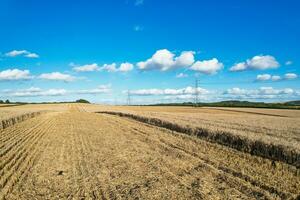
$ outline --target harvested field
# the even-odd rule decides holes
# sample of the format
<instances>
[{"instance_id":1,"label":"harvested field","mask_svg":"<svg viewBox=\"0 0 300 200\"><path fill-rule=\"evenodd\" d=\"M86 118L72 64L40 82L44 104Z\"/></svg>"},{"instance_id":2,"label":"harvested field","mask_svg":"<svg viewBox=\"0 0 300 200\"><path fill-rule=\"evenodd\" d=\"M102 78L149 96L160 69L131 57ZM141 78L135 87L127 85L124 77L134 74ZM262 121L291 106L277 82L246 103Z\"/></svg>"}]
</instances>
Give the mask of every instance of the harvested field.
<instances>
[{"instance_id":1,"label":"harvested field","mask_svg":"<svg viewBox=\"0 0 300 200\"><path fill-rule=\"evenodd\" d=\"M283 161L300 167L300 111L298 110L248 109L240 108L202 108L180 107L161 107L133 106L131 107L115 107L89 108L101 112L109 112L112 114L130 114L126 117L137 118L141 117L146 118L138 121L151 121L153 125L162 125L166 128L171 127L172 130L177 130L181 132L203 136L211 141L219 140L217 142L234 148L265 157Z\"/></svg>"},{"instance_id":2,"label":"harvested field","mask_svg":"<svg viewBox=\"0 0 300 200\"><path fill-rule=\"evenodd\" d=\"M60 111L67 110L67 108L66 104L49 104L45 105L41 104L27 104L29 105L13 106L5 107L0 107L0 120L8 119L30 113L38 112L55 111Z\"/></svg>"},{"instance_id":3,"label":"harvested field","mask_svg":"<svg viewBox=\"0 0 300 200\"><path fill-rule=\"evenodd\" d=\"M166 199L296 199L300 190L300 175L294 166L242 152L228 147L159 127L146 124L127 118L105 114L98 114L93 112L112 110L117 111L141 113L134 107L109 107L93 105L74 104L70 105L39 105L30 111L47 111L42 114L6 128L0 131L0 199ZM179 119L183 116L182 112L171 110L161 112L160 107L142 111L144 115L171 117L178 115ZM244 115L248 116L253 114L226 111L225 115ZM225 111L203 110L204 116L214 112L221 113ZM191 111L185 111L196 116L200 115L197 108L195 113Z\"/></svg>"},{"instance_id":4,"label":"harvested field","mask_svg":"<svg viewBox=\"0 0 300 200\"><path fill-rule=\"evenodd\" d=\"M37 105L22 105L14 106L13 104L9 104L9 106L6 106L0 107L0 130L6 128L15 124L34 117L41 114L41 113L48 112L53 112L62 111L67 109L67 106L64 104L56 104L58 105L52 104L47 104L47 106L43 105L35 104Z\"/></svg>"},{"instance_id":5,"label":"harvested field","mask_svg":"<svg viewBox=\"0 0 300 200\"><path fill-rule=\"evenodd\" d=\"M12 106L16 106L18 104L0 104L0 107L7 107Z\"/></svg>"}]
</instances>

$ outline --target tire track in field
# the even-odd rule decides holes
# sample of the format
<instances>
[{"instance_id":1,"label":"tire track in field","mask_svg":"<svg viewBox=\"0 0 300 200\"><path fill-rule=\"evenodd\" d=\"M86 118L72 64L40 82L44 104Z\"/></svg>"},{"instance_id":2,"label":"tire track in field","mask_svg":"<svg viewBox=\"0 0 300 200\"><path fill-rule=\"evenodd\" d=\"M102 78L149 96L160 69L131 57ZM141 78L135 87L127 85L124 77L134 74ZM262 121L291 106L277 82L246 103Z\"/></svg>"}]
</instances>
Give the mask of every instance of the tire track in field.
<instances>
[{"instance_id":1,"label":"tire track in field","mask_svg":"<svg viewBox=\"0 0 300 200\"><path fill-rule=\"evenodd\" d=\"M33 168L29 178L24 180L19 191L15 191L14 197L18 199L22 197L21 199L75 199L74 194L78 185L77 180L78 176L76 168L77 166L75 162L77 158L74 150L77 144L73 142L73 135L72 126L70 126L70 119L65 117L65 113L56 116L54 124L48 132L47 136L45 139L48 144L47 146L43 148L43 152L40 157L38 162Z\"/></svg>"},{"instance_id":2,"label":"tire track in field","mask_svg":"<svg viewBox=\"0 0 300 200\"><path fill-rule=\"evenodd\" d=\"M90 165L86 168L88 169L87 171L91 183L89 184L88 185L88 189L87 194L88 192L88 198L97 199L99 198L104 199L109 199L104 194L101 182L97 177L93 175L93 171L96 170L97 170L98 166L97 167L96 162L92 162L97 158L93 158L93 152L92 150L93 146L91 142L90 143L90 139L89 135L84 135L81 131L80 138L80 142L83 152L81 153L86 154L82 157L85 159L89 158L89 161L93 161L88 163ZM92 131L96 131L98 130L92 129L90 130ZM80 111L82 112L83 110L81 109Z\"/></svg>"},{"instance_id":3,"label":"tire track in field","mask_svg":"<svg viewBox=\"0 0 300 200\"><path fill-rule=\"evenodd\" d=\"M26 135L18 142L13 142L13 145L9 145L9 147L5 149L1 152L1 156L0 156L2 161L0 164L0 173L2 176L4 172L7 164L11 163L13 160L13 159L17 160L16 158L20 158L26 149L26 146L31 143L39 137L39 133L38 135L40 129L39 126L42 126L49 122L46 120L42 122L38 126L29 131L27 135Z\"/></svg>"},{"instance_id":4,"label":"tire track in field","mask_svg":"<svg viewBox=\"0 0 300 200\"><path fill-rule=\"evenodd\" d=\"M20 192L20 187L25 183L27 179L31 179L31 173L35 165L37 164L40 157L45 151L45 150L49 144L49 141L45 140L42 140L38 142L37 147L37 148L32 151L31 159L27 162L28 163L23 165L23 171L21 168L20 173L18 170L18 172L20 175L18 179L18 181L8 195L8 199L25 199L23 198L19 198L19 194L16 198L13 194L17 192L17 193L21 194L23 193L22 190ZM49 127L44 129L46 131L51 129L50 125ZM31 197L34 198L36 197Z\"/></svg>"},{"instance_id":5,"label":"tire track in field","mask_svg":"<svg viewBox=\"0 0 300 200\"><path fill-rule=\"evenodd\" d=\"M161 142L166 145L173 149L175 149L196 158L200 159L203 163L203 164L208 165L216 170L219 170L230 179L229 183L236 182L234 179L237 179L243 182L250 183L255 194L256 195L264 195L261 193L262 192L257 190L258 188L265 192L266 192L267 196L272 199L271 194L275 194L284 199L293 197L292 196L292 194L280 191L273 187L271 187L255 180L251 177L246 175L231 168L225 167L219 164L215 161L212 159L207 159L204 154L200 152L200 153L191 152L180 146L170 143L163 139L160 139L160 143ZM243 185L242 191L244 191L246 186L247 188L248 186L244 184ZM237 186L241 183L240 182L236 184Z\"/></svg>"},{"instance_id":6,"label":"tire track in field","mask_svg":"<svg viewBox=\"0 0 300 200\"><path fill-rule=\"evenodd\" d=\"M111 126L115 128L116 129L121 131L123 135L125 135L126 140L128 140L130 141L137 146L138 143L149 143L149 140L143 141L139 138L137 138L135 134L132 134L130 127L127 127L125 128L124 124L120 123L120 121L114 121L110 120ZM159 166L159 169L158 169L160 173L167 177L167 179L172 179L173 184L178 184L184 187L189 190L192 188L184 181L184 180L177 176L167 167L163 166ZM143 152L149 151L149 153L152 153L156 151L155 147L152 146L149 150L147 149L141 149L138 147L134 148L134 151L138 152L142 150L145 151ZM193 191L195 196L199 197L203 197L203 193L201 191L197 190ZM160 160L165 160L166 157L163 155L162 154ZM127 123L126 126L128 125Z\"/></svg>"},{"instance_id":7,"label":"tire track in field","mask_svg":"<svg viewBox=\"0 0 300 200\"><path fill-rule=\"evenodd\" d=\"M96 198L107 199L103 193L101 183L95 175L95 171L99 170L99 165L93 161L97 158L93 154L93 145L90 141L89 135L94 133L92 128L85 129L86 121L81 122L83 117L85 120L89 114L80 113L77 109L72 109L72 110L57 116L55 126L51 129L51 134L48 138L51 142L48 149L45 150L49 153L43 155L37 167L35 167L32 177L32 181L26 182L22 190L31 191L24 194L24 198L28 199L32 197L46 198L73 199L81 199L85 198L90 199ZM45 176L41 179L40 174ZM43 190L40 188L46 188Z\"/></svg>"},{"instance_id":8,"label":"tire track in field","mask_svg":"<svg viewBox=\"0 0 300 200\"><path fill-rule=\"evenodd\" d=\"M203 197L204 196L203 192L198 190L197 188L193 188L192 186L187 183L189 179L193 179L197 178L196 174L189 174L189 177L185 178L181 176L183 175L178 175L178 169L173 169L173 165L168 165L168 162L164 164L169 166L168 167L164 166L160 166L160 169L163 174L168 174L175 182L179 182L185 187L189 190L193 190L194 195L199 197ZM137 132L135 128L129 131L128 129L120 127L117 128L123 129L123 133L127 133L131 131L136 135L134 136L141 136L143 136L138 138L139 141L144 143L148 143L149 145L150 150L155 151L157 151L157 147L161 149L161 151L160 155L162 160L167 160L169 155L165 155L166 151L170 152L171 150L170 149L172 148L166 149L166 148L169 148L165 145L148 137L148 133L142 133L142 135L140 135L141 133L142 132ZM209 166L202 160L201 159L201 164L205 166L208 170L209 168L212 170L216 173L219 173L217 169L211 166ZM132 134L125 134L131 139L136 139L136 137L132 137ZM239 191L247 196L251 196L249 194L239 190ZM172 152L173 155L174 153L176 158L177 153L173 152ZM153 146L154 143L157 146ZM145 140L145 136L147 137ZM172 149L172 151L174 151L174 149ZM185 170L183 169L181 168L181 170Z\"/></svg>"},{"instance_id":9,"label":"tire track in field","mask_svg":"<svg viewBox=\"0 0 300 200\"><path fill-rule=\"evenodd\" d=\"M22 136L22 134L28 133L36 127L40 126L41 120L40 118L35 118L27 120L29 121L34 120L36 123L32 126L33 125L29 126L28 127L28 123L26 123L27 126L24 127L24 123L19 123L6 129L2 130L0 130L0 149L3 149L4 146L8 144L9 144L9 140L13 140L18 137Z\"/></svg>"},{"instance_id":10,"label":"tire track in field","mask_svg":"<svg viewBox=\"0 0 300 200\"><path fill-rule=\"evenodd\" d=\"M71 123L71 126L73 126L75 149L76 164L76 168L78 173L78 186L79 186L78 190L75 195L75 199L83 199L86 197L86 193L88 190L88 188L86 180L89 176L88 169L88 167L85 160L85 156L86 156L82 145L82 141L80 141L81 137L80 139L79 133L75 124ZM78 112L77 108L71 111L74 112ZM78 126L78 124L76 125L76 126Z\"/></svg>"},{"instance_id":11,"label":"tire track in field","mask_svg":"<svg viewBox=\"0 0 300 200\"><path fill-rule=\"evenodd\" d=\"M85 129L86 123L80 121L80 118L84 117L87 121L90 114L84 114L85 110L81 107L80 108L71 110L73 116L68 116L74 120L70 120L70 126L72 126L72 130L74 142L75 146L76 146L75 155L77 162L76 166L78 169L80 178L78 184L80 186L84 186L75 193L75 198L108 199L104 194L101 182L95 175L94 172L99 167L96 162L93 162L97 159L93 155L93 150L94 146L90 141L90 136L93 132L97 131L92 125L86 132Z\"/></svg>"},{"instance_id":12,"label":"tire track in field","mask_svg":"<svg viewBox=\"0 0 300 200\"><path fill-rule=\"evenodd\" d=\"M160 178L162 178L161 175L163 175L163 177L162 181L168 180L168 183L163 183L163 185L168 184L175 185L173 186L177 185L180 187L184 187L188 190L189 190L193 189L187 184L185 180L184 180L175 173L177 172L171 172L173 171L168 169L171 168L172 170L172 166L165 162L169 159L161 154L159 154L158 157L161 158L161 162L164 162L164 165L160 165L158 169L153 162L153 164L147 163L147 168L152 168L158 170L160 173ZM119 122L120 123L112 123L112 119L108 118L112 128L122 133L123 137L127 138L125 140L131 141L133 148L136 147L135 150L139 155L136 156L142 156L139 152L143 151L145 153L152 154L154 157L153 153L157 155L157 149L155 149L155 145L154 147L153 145L150 153L146 152L150 150L145 148L144 149L145 145L142 145L139 149L141 143L142 142L135 139L137 139L130 131L130 129L125 129L127 128L122 129L123 124ZM131 191L131 189L137 190L136 188L144 187L142 186L145 185L149 188L149 183L152 184L150 179L147 179L143 178L141 183L139 180L139 185L133 185L133 187L128 191ZM204 196L203 192L202 192L198 190L194 190L193 193L193 198L197 197L199 198ZM124 138L120 138L117 140L121 140ZM138 170L143 170L143 168L142 168ZM173 183L169 183L170 180ZM151 166L148 165L150 164Z\"/></svg>"},{"instance_id":13,"label":"tire track in field","mask_svg":"<svg viewBox=\"0 0 300 200\"><path fill-rule=\"evenodd\" d=\"M11 157L11 160L5 164L8 164L2 168L4 174L5 171L5 176L2 177L4 178L0 180L4 182L2 183L5 183L1 185L5 188L5 184L9 181L9 178L13 175L14 171L12 170L17 170L22 164L22 162L26 160L30 155L33 151L35 148L35 147L43 135L44 133L39 130L40 131L36 131L33 133L37 136L33 138L21 147L23 149L20 151L16 153L18 154L13 154L14 157ZM19 148L17 151L20 150Z\"/></svg>"},{"instance_id":14,"label":"tire track in field","mask_svg":"<svg viewBox=\"0 0 300 200\"><path fill-rule=\"evenodd\" d=\"M218 164L214 161L210 159L210 160L204 158L204 156L193 152L188 151L182 147L180 147L168 142L162 138L159 138L159 141L155 140L149 138L149 134L137 129L133 126L128 127L129 124L127 124L127 127L122 129L124 133L130 132L127 128L131 129L135 134L138 134L142 137L138 138L143 142L149 142L147 140L151 139L151 143L155 143L163 149L167 146L172 149L178 151L183 152L183 153L198 159L200 160L202 164L212 169L220 174L220 179L230 185L230 187L234 187L242 193L248 196L253 196L254 198L259 197L266 196L264 197L270 199L275 198L270 194L275 194L282 198L292 197L292 194L283 192L276 189L277 188L270 187L262 183L258 182L250 177L234 170L229 168L223 167ZM115 126L120 126L121 130L122 128L119 121L115 121L111 120L111 122L115 123ZM145 141L145 135L147 138ZM192 177L194 175L189 175ZM127 136L130 137L130 134ZM166 131L169 132L171 131Z\"/></svg>"},{"instance_id":15,"label":"tire track in field","mask_svg":"<svg viewBox=\"0 0 300 200\"><path fill-rule=\"evenodd\" d=\"M75 188L73 192L69 194L68 198L83 199L81 198L95 199L97 198L106 199L102 189L101 182L95 176L94 172L98 167L95 162L93 162L95 158L93 156L92 145L89 138L91 133L93 132L93 129L85 130L86 122L81 122L81 118L84 117L86 119L89 115L85 114L83 109L75 107L71 105L69 108L69 112L63 115L61 120L64 121L65 129L69 140L72 145L69 152L72 165L72 179L75 184Z\"/></svg>"},{"instance_id":16,"label":"tire track in field","mask_svg":"<svg viewBox=\"0 0 300 200\"><path fill-rule=\"evenodd\" d=\"M16 147L14 152L11 152L11 156L8 158L10 161L3 164L7 164L1 168L3 175L0 180L2 190L0 194L0 199L5 199L8 193L12 192L12 191L16 185L21 179L27 175L34 164L40 153L42 149L39 149L39 145L41 144L42 140L48 129L50 129L53 124L52 121L48 121L47 119L43 122L47 122L41 124L33 130L31 132L32 137L29 138L22 143L21 143Z\"/></svg>"},{"instance_id":17,"label":"tire track in field","mask_svg":"<svg viewBox=\"0 0 300 200\"><path fill-rule=\"evenodd\" d=\"M4 142L3 143L1 147L2 150L0 152L0 157L7 155L12 149L19 144L21 144L25 142L32 137L33 137L34 134L33 133L38 127L43 125L44 124L48 122L45 120L38 122L37 124L29 129L26 130L22 133L21 129L17 132L13 133L12 139L10 139ZM19 135L19 132L21 132L22 134ZM0 167L1 169L1 165L0 163ZM4 158L3 160L5 160Z\"/></svg>"}]
</instances>

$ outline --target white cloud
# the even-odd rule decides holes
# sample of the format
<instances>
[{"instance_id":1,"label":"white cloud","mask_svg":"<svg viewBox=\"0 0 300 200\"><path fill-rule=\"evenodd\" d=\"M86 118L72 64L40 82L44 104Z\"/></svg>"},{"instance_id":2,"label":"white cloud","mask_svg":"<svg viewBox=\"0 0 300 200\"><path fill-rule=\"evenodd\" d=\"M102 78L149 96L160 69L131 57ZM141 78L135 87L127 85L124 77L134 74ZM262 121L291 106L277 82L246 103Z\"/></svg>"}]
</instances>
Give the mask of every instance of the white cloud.
<instances>
[{"instance_id":1,"label":"white cloud","mask_svg":"<svg viewBox=\"0 0 300 200\"><path fill-rule=\"evenodd\" d=\"M141 96L161 95L191 95L196 93L196 90L200 95L204 94L208 94L209 92L208 90L201 88L197 88L197 91L195 88L188 86L189 87L178 89L146 89L134 90L130 91L130 94Z\"/></svg>"},{"instance_id":2,"label":"white cloud","mask_svg":"<svg viewBox=\"0 0 300 200\"><path fill-rule=\"evenodd\" d=\"M188 74L180 73L176 75L176 78L184 78L188 77Z\"/></svg>"},{"instance_id":3,"label":"white cloud","mask_svg":"<svg viewBox=\"0 0 300 200\"><path fill-rule=\"evenodd\" d=\"M120 67L119 67L118 71L123 72L125 72L133 70L133 64L126 62L125 63L121 63Z\"/></svg>"},{"instance_id":4,"label":"white cloud","mask_svg":"<svg viewBox=\"0 0 300 200\"><path fill-rule=\"evenodd\" d=\"M80 94L98 94L109 93L111 90L111 85L109 84L107 85L100 85L96 88L95 89L81 90L76 91L75 93Z\"/></svg>"},{"instance_id":5,"label":"white cloud","mask_svg":"<svg viewBox=\"0 0 300 200\"><path fill-rule=\"evenodd\" d=\"M243 71L247 69L248 67L246 63L244 62L240 62L242 63L237 63L229 69L231 70L229 71Z\"/></svg>"},{"instance_id":6,"label":"white cloud","mask_svg":"<svg viewBox=\"0 0 300 200\"><path fill-rule=\"evenodd\" d=\"M262 70L278 68L279 67L279 63L278 62L273 56L267 55L257 55L259 56L254 56L253 58L245 60L247 61L245 62L238 63L231 67L230 70L231 71L237 71L252 70Z\"/></svg>"},{"instance_id":7,"label":"white cloud","mask_svg":"<svg viewBox=\"0 0 300 200\"><path fill-rule=\"evenodd\" d=\"M33 87L27 89L23 89L12 91L10 90L5 92L8 93L8 96L17 97L29 97L46 96L61 96L66 94L68 92L64 89L53 89L43 90L39 88Z\"/></svg>"},{"instance_id":8,"label":"white cloud","mask_svg":"<svg viewBox=\"0 0 300 200\"><path fill-rule=\"evenodd\" d=\"M79 66L77 66L73 63L70 63L70 66L72 66L74 71L79 72L88 72L95 71L99 71L100 67L96 63Z\"/></svg>"},{"instance_id":9,"label":"white cloud","mask_svg":"<svg viewBox=\"0 0 300 200\"><path fill-rule=\"evenodd\" d=\"M286 60L285 65L292 65L294 63L291 61L287 61Z\"/></svg>"},{"instance_id":10,"label":"white cloud","mask_svg":"<svg viewBox=\"0 0 300 200\"><path fill-rule=\"evenodd\" d=\"M281 80L281 77L277 75L273 75L271 78L272 81L276 81Z\"/></svg>"},{"instance_id":11,"label":"white cloud","mask_svg":"<svg viewBox=\"0 0 300 200\"><path fill-rule=\"evenodd\" d=\"M237 87L236 88L232 88L225 91L223 94L227 95L231 98L244 99L263 99L282 98L289 98L297 95L297 92L290 88L279 89L275 89L272 87L261 87L258 89L248 89L250 90L245 89L241 89Z\"/></svg>"},{"instance_id":12,"label":"white cloud","mask_svg":"<svg viewBox=\"0 0 300 200\"><path fill-rule=\"evenodd\" d=\"M12 50L14 51L7 52L5 55L8 57L14 57L19 55L23 55L29 53L25 50Z\"/></svg>"},{"instance_id":13,"label":"white cloud","mask_svg":"<svg viewBox=\"0 0 300 200\"><path fill-rule=\"evenodd\" d=\"M103 70L103 71L112 72L127 72L133 70L134 67L133 64L126 62L125 63L121 63L119 67L118 68L116 63L108 64L104 64L101 68L100 66L100 71Z\"/></svg>"},{"instance_id":14,"label":"white cloud","mask_svg":"<svg viewBox=\"0 0 300 200\"><path fill-rule=\"evenodd\" d=\"M39 56L35 53L29 53L25 55L25 57L32 58L38 58Z\"/></svg>"},{"instance_id":15,"label":"white cloud","mask_svg":"<svg viewBox=\"0 0 300 200\"><path fill-rule=\"evenodd\" d=\"M246 93L246 90L245 89L241 89L237 87L228 89L227 90L224 94L241 95Z\"/></svg>"},{"instance_id":16,"label":"white cloud","mask_svg":"<svg viewBox=\"0 0 300 200\"><path fill-rule=\"evenodd\" d=\"M256 80L260 81L264 81L269 80L271 79L271 75L269 74L260 74L262 75L257 75L257 76Z\"/></svg>"},{"instance_id":17,"label":"white cloud","mask_svg":"<svg viewBox=\"0 0 300 200\"><path fill-rule=\"evenodd\" d=\"M42 74L37 78L49 80L63 81L68 82L76 80L74 79L76 78L68 74L64 74L59 72L53 72L51 73L46 73Z\"/></svg>"},{"instance_id":18,"label":"white cloud","mask_svg":"<svg viewBox=\"0 0 300 200\"><path fill-rule=\"evenodd\" d=\"M195 95L187 94L188 95L183 95L169 96L165 96L164 99L167 100L193 100L195 99ZM199 96L198 97L200 100Z\"/></svg>"},{"instance_id":19,"label":"white cloud","mask_svg":"<svg viewBox=\"0 0 300 200\"><path fill-rule=\"evenodd\" d=\"M26 89L10 90L12 89L3 90L2 92L6 93L2 96L17 97L30 97L49 96L60 96L72 94L100 94L109 93L111 90L111 85L109 84L106 85L99 85L97 88L84 90L80 90L68 91L64 89L44 89L46 90L36 87L31 87Z\"/></svg>"},{"instance_id":20,"label":"white cloud","mask_svg":"<svg viewBox=\"0 0 300 200\"><path fill-rule=\"evenodd\" d=\"M13 50L11 51L6 53L5 56L10 57L22 56L30 58L38 58L39 56L38 54L29 52L30 51L24 50Z\"/></svg>"},{"instance_id":21,"label":"white cloud","mask_svg":"<svg viewBox=\"0 0 300 200\"><path fill-rule=\"evenodd\" d=\"M117 70L116 63L111 63L113 64L105 64L99 69L102 70L109 72L116 72Z\"/></svg>"},{"instance_id":22,"label":"white cloud","mask_svg":"<svg viewBox=\"0 0 300 200\"><path fill-rule=\"evenodd\" d=\"M279 63L277 61L274 57L269 55L264 56L260 55L262 56L255 56L250 60L247 61L247 66L248 64L249 68L263 70L267 69L271 69L279 67Z\"/></svg>"},{"instance_id":23,"label":"white cloud","mask_svg":"<svg viewBox=\"0 0 300 200\"><path fill-rule=\"evenodd\" d=\"M261 81L265 81L269 80L276 81L281 80L281 77L277 75L263 74L259 74L261 75L257 75L256 80ZM293 73L287 73L284 75L284 79L287 80L295 79L299 76L297 74Z\"/></svg>"},{"instance_id":24,"label":"white cloud","mask_svg":"<svg viewBox=\"0 0 300 200\"><path fill-rule=\"evenodd\" d=\"M6 69L8 70L0 71L0 82L1 80L5 81L20 80L26 80L34 78L30 75L30 71L28 70L11 69Z\"/></svg>"},{"instance_id":25,"label":"white cloud","mask_svg":"<svg viewBox=\"0 0 300 200\"><path fill-rule=\"evenodd\" d=\"M295 79L299 76L298 75L294 73L286 73L284 76L284 78L288 80Z\"/></svg>"},{"instance_id":26,"label":"white cloud","mask_svg":"<svg viewBox=\"0 0 300 200\"><path fill-rule=\"evenodd\" d=\"M99 71L116 72L127 72L133 70L134 67L133 64L126 62L120 64L119 68L118 68L116 63L109 64L105 64L101 66L100 66L96 63L79 66L77 66L73 63L70 63L70 66L72 66L74 71L79 72L86 72Z\"/></svg>"},{"instance_id":27,"label":"white cloud","mask_svg":"<svg viewBox=\"0 0 300 200\"><path fill-rule=\"evenodd\" d=\"M223 68L224 65L215 58L208 60L198 61L193 64L190 68L190 69L206 74L214 74L216 73Z\"/></svg>"},{"instance_id":28,"label":"white cloud","mask_svg":"<svg viewBox=\"0 0 300 200\"><path fill-rule=\"evenodd\" d=\"M168 50L166 49L162 49L157 51L156 51L154 55L150 58L145 61L138 62L137 65L140 70L158 70L165 71L184 67L188 67L194 63L194 56L195 52L191 51L184 51L177 57L174 56L176 55L172 53Z\"/></svg>"}]
</instances>

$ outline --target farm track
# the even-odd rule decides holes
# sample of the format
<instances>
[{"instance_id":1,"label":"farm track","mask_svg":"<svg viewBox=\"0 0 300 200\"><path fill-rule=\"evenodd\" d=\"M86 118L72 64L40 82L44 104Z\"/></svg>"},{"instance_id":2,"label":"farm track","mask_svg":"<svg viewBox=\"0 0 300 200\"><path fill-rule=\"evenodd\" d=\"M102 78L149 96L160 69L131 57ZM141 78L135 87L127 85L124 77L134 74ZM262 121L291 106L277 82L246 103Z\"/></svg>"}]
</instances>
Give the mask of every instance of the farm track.
<instances>
[{"instance_id":1,"label":"farm track","mask_svg":"<svg viewBox=\"0 0 300 200\"><path fill-rule=\"evenodd\" d=\"M296 198L300 190L300 178L290 166L276 161L276 168L269 160L242 153L216 144L212 144L194 137L184 135L161 128L112 115L90 113L86 112L84 107L71 105L68 111L57 113L48 113L12 126L0 132L0 199L153 199L283 199Z\"/></svg>"}]
</instances>

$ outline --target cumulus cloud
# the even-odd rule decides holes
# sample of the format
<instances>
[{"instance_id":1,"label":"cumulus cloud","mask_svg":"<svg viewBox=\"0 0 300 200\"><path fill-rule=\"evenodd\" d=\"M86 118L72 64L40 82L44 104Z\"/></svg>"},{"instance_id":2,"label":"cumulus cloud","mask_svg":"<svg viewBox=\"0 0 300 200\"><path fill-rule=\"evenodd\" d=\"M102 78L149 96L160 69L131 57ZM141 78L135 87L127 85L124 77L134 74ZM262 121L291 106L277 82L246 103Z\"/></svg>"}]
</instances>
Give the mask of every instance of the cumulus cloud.
<instances>
[{"instance_id":1,"label":"cumulus cloud","mask_svg":"<svg viewBox=\"0 0 300 200\"><path fill-rule=\"evenodd\" d=\"M127 72L133 70L133 64L126 62L125 63L121 63L120 68L119 66L118 71L123 72Z\"/></svg>"},{"instance_id":2,"label":"cumulus cloud","mask_svg":"<svg viewBox=\"0 0 300 200\"><path fill-rule=\"evenodd\" d=\"M195 71L197 71L206 74L214 74L216 73L223 68L224 65L215 58L214 58L210 60L197 61L189 68Z\"/></svg>"},{"instance_id":3,"label":"cumulus cloud","mask_svg":"<svg viewBox=\"0 0 300 200\"><path fill-rule=\"evenodd\" d=\"M272 81L276 81L281 80L281 77L277 75L273 75L271 78Z\"/></svg>"},{"instance_id":4,"label":"cumulus cloud","mask_svg":"<svg viewBox=\"0 0 300 200\"><path fill-rule=\"evenodd\" d=\"M99 71L116 72L127 72L133 70L134 67L133 64L132 64L128 62L123 62L125 63L121 63L119 67L118 67L116 63L109 64L105 64L101 66L100 66L96 63L79 66L77 66L72 63L69 65L72 66L74 71L79 72L86 72Z\"/></svg>"},{"instance_id":5,"label":"cumulus cloud","mask_svg":"<svg viewBox=\"0 0 300 200\"><path fill-rule=\"evenodd\" d=\"M30 97L49 96L60 96L74 94L81 94L79 95L88 94L95 94L93 95L100 94L109 93L111 90L111 85L109 84L105 85L100 85L96 88L92 89L80 90L73 90L69 91L64 89L42 89L38 87L32 87L25 89L21 89L13 90L9 89L1 91L5 94L2 96L17 97Z\"/></svg>"},{"instance_id":6,"label":"cumulus cloud","mask_svg":"<svg viewBox=\"0 0 300 200\"><path fill-rule=\"evenodd\" d=\"M62 81L69 82L74 81L76 78L75 77L68 74L64 74L59 72L53 72L51 73L46 73L42 74L37 78L48 80Z\"/></svg>"},{"instance_id":7,"label":"cumulus cloud","mask_svg":"<svg viewBox=\"0 0 300 200\"><path fill-rule=\"evenodd\" d=\"M188 95L183 95L169 96L165 96L164 99L167 100L193 100L195 99L195 95L187 94ZM198 96L199 99L203 99L203 96Z\"/></svg>"},{"instance_id":8,"label":"cumulus cloud","mask_svg":"<svg viewBox=\"0 0 300 200\"><path fill-rule=\"evenodd\" d=\"M27 89L23 89L15 90L16 91L8 90L4 92L6 92L8 96L15 97L30 97L47 96L61 96L66 94L68 92L64 89L51 89L43 90L40 88L34 87L32 87Z\"/></svg>"},{"instance_id":9,"label":"cumulus cloud","mask_svg":"<svg viewBox=\"0 0 300 200\"><path fill-rule=\"evenodd\" d=\"M30 71L28 70L11 69L6 69L8 70L0 71L0 81L3 80L1 81L5 81L22 80L28 80L33 78L34 77L30 75Z\"/></svg>"},{"instance_id":10,"label":"cumulus cloud","mask_svg":"<svg viewBox=\"0 0 300 200\"><path fill-rule=\"evenodd\" d=\"M295 79L299 76L297 74L293 73L287 73L283 76L283 80L281 77L281 76L276 75L264 74L257 75L256 80L259 81L266 81L270 80L273 81L286 80L290 80Z\"/></svg>"},{"instance_id":11,"label":"cumulus cloud","mask_svg":"<svg viewBox=\"0 0 300 200\"><path fill-rule=\"evenodd\" d=\"M250 59L248 59L244 62L238 63L231 67L230 70L231 71L236 71L253 70L262 70L278 68L280 66L278 61L272 56L268 55L257 55Z\"/></svg>"},{"instance_id":12,"label":"cumulus cloud","mask_svg":"<svg viewBox=\"0 0 300 200\"><path fill-rule=\"evenodd\" d=\"M25 57L32 58L37 58L40 56L38 54L34 53L29 53L25 55Z\"/></svg>"},{"instance_id":13,"label":"cumulus cloud","mask_svg":"<svg viewBox=\"0 0 300 200\"><path fill-rule=\"evenodd\" d=\"M98 94L109 93L111 90L111 85L109 84L105 85L99 85L97 88L84 90L79 90L74 93L81 94Z\"/></svg>"},{"instance_id":14,"label":"cumulus cloud","mask_svg":"<svg viewBox=\"0 0 300 200\"><path fill-rule=\"evenodd\" d=\"M288 80L295 79L299 76L298 75L294 73L286 73L284 76L284 78Z\"/></svg>"},{"instance_id":15,"label":"cumulus cloud","mask_svg":"<svg viewBox=\"0 0 300 200\"><path fill-rule=\"evenodd\" d=\"M279 89L275 89L272 87L261 87L258 89L242 89L237 87L226 90L226 91L222 94L227 95L232 98L245 99L263 99L282 98L286 98L291 97L297 95L297 92L290 88Z\"/></svg>"},{"instance_id":16,"label":"cumulus cloud","mask_svg":"<svg viewBox=\"0 0 300 200\"><path fill-rule=\"evenodd\" d=\"M184 78L188 77L188 74L182 73L180 73L176 75L176 78Z\"/></svg>"},{"instance_id":17,"label":"cumulus cloud","mask_svg":"<svg viewBox=\"0 0 300 200\"><path fill-rule=\"evenodd\" d=\"M95 71L99 71L100 67L96 63L79 66L75 66L72 62L70 65L71 66L73 66L73 70L77 72L88 72Z\"/></svg>"},{"instance_id":18,"label":"cumulus cloud","mask_svg":"<svg viewBox=\"0 0 300 200\"><path fill-rule=\"evenodd\" d=\"M6 53L5 56L10 57L22 56L30 58L38 58L39 56L38 54L30 52L26 50L13 50L11 51Z\"/></svg>"},{"instance_id":19,"label":"cumulus cloud","mask_svg":"<svg viewBox=\"0 0 300 200\"><path fill-rule=\"evenodd\" d=\"M127 72L133 70L134 67L133 64L126 62L125 63L121 63L119 67L118 68L116 63L108 64L104 64L100 69L100 71L104 71L111 72Z\"/></svg>"},{"instance_id":20,"label":"cumulus cloud","mask_svg":"<svg viewBox=\"0 0 300 200\"><path fill-rule=\"evenodd\" d=\"M109 72L117 72L117 67L116 63L111 63L113 64L105 64L99 69L102 70Z\"/></svg>"},{"instance_id":21,"label":"cumulus cloud","mask_svg":"<svg viewBox=\"0 0 300 200\"><path fill-rule=\"evenodd\" d=\"M178 89L146 89L134 90L130 91L130 94L134 95L143 96L160 95L191 95L196 93L196 90L200 95L203 94L207 94L210 92L207 90L202 88L198 88L196 89L192 87L188 86L189 87Z\"/></svg>"},{"instance_id":22,"label":"cumulus cloud","mask_svg":"<svg viewBox=\"0 0 300 200\"><path fill-rule=\"evenodd\" d=\"M195 52L191 51L183 51L179 56L175 57L175 54L166 49L160 49L162 50L157 50L153 56L145 61L138 62L137 65L140 70L158 70L165 71L179 68L188 67L194 63L194 56Z\"/></svg>"},{"instance_id":23,"label":"cumulus cloud","mask_svg":"<svg viewBox=\"0 0 300 200\"><path fill-rule=\"evenodd\" d=\"M264 81L269 80L271 79L271 75L269 74L260 74L262 75L257 75L257 76L256 80L260 81Z\"/></svg>"}]
</instances>

